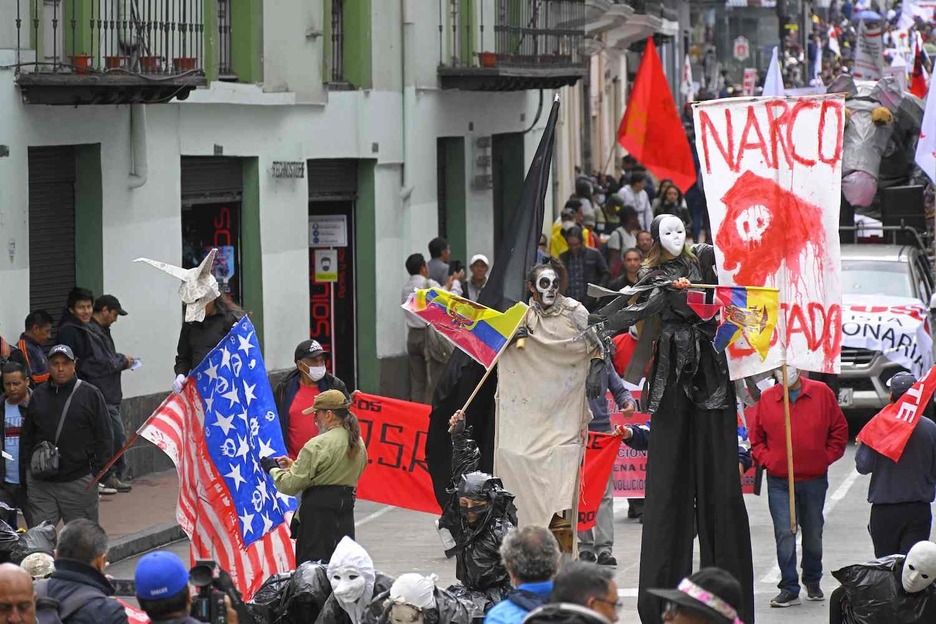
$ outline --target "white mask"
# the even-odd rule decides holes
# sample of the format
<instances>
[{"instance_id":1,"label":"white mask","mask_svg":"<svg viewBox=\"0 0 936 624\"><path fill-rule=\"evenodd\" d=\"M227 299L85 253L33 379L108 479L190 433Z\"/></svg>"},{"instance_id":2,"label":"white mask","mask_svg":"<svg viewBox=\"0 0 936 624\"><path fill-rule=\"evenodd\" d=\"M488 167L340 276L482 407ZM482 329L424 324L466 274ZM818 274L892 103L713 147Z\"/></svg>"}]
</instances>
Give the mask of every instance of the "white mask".
<instances>
[{"instance_id":1,"label":"white mask","mask_svg":"<svg viewBox=\"0 0 936 624\"><path fill-rule=\"evenodd\" d=\"M668 216L661 220L659 224L659 237L662 248L675 257L681 256L684 248L686 237L685 226L680 218L673 216Z\"/></svg>"},{"instance_id":2,"label":"white mask","mask_svg":"<svg viewBox=\"0 0 936 624\"><path fill-rule=\"evenodd\" d=\"M554 304L558 293L559 283L557 273L550 267L539 272L536 278L535 287L540 297L540 301L544 308L547 308Z\"/></svg>"},{"instance_id":3,"label":"white mask","mask_svg":"<svg viewBox=\"0 0 936 624\"><path fill-rule=\"evenodd\" d=\"M801 372L796 368L791 366L787 366L787 387L791 387L795 385L799 378ZM773 372L778 385L783 383L783 376L782 369L778 369Z\"/></svg>"},{"instance_id":4,"label":"white mask","mask_svg":"<svg viewBox=\"0 0 936 624\"><path fill-rule=\"evenodd\" d=\"M561 226L564 231L568 231L569 230L576 225L574 221L562 221Z\"/></svg>"},{"instance_id":5,"label":"white mask","mask_svg":"<svg viewBox=\"0 0 936 624\"><path fill-rule=\"evenodd\" d=\"M361 574L356 566L347 565L341 566L331 572L329 579L333 589L333 592L337 600L344 605L355 603L363 596L366 584L365 578Z\"/></svg>"},{"instance_id":6,"label":"white mask","mask_svg":"<svg viewBox=\"0 0 936 624\"><path fill-rule=\"evenodd\" d=\"M907 593L917 593L923 591L936 580L936 544L929 541L922 541L915 544L909 551L904 561L901 578L902 586Z\"/></svg>"},{"instance_id":7,"label":"white mask","mask_svg":"<svg viewBox=\"0 0 936 624\"><path fill-rule=\"evenodd\" d=\"M317 382L323 378L326 372L326 368L324 365L320 366L309 367L304 365L306 372L313 382Z\"/></svg>"},{"instance_id":8,"label":"white mask","mask_svg":"<svg viewBox=\"0 0 936 624\"><path fill-rule=\"evenodd\" d=\"M336 547L327 567L328 578L336 599L353 624L361 624L364 619L364 613L373 596L376 575L371 558L362 547L345 535Z\"/></svg>"}]
</instances>

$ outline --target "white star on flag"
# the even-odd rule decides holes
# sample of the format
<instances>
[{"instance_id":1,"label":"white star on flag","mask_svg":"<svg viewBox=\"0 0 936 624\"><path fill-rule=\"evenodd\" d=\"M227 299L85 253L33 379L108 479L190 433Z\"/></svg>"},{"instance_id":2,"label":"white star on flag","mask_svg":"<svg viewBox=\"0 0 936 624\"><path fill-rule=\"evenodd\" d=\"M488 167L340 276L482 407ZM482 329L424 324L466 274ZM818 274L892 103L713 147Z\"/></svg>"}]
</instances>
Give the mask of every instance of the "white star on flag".
<instances>
[{"instance_id":1,"label":"white star on flag","mask_svg":"<svg viewBox=\"0 0 936 624\"><path fill-rule=\"evenodd\" d=\"M266 514L260 514L263 521L263 532L266 533L273 527L273 523Z\"/></svg>"},{"instance_id":2,"label":"white star on flag","mask_svg":"<svg viewBox=\"0 0 936 624\"><path fill-rule=\"evenodd\" d=\"M228 351L226 347L222 347L221 351L222 359L220 365L222 369L226 367L230 370L230 363L231 355L229 351Z\"/></svg>"},{"instance_id":3,"label":"white star on flag","mask_svg":"<svg viewBox=\"0 0 936 624\"><path fill-rule=\"evenodd\" d=\"M237 491L239 491L239 487L241 483L246 484L246 480L242 477L240 471L241 467L240 464L229 464L231 471L223 476L230 478L234 481L235 489Z\"/></svg>"},{"instance_id":4,"label":"white star on flag","mask_svg":"<svg viewBox=\"0 0 936 624\"><path fill-rule=\"evenodd\" d=\"M262 458L272 456L276 453L275 452L271 445L272 440L265 442L262 438L258 438L260 445L259 456Z\"/></svg>"},{"instance_id":5,"label":"white star on flag","mask_svg":"<svg viewBox=\"0 0 936 624\"><path fill-rule=\"evenodd\" d=\"M239 396L238 395L236 386L232 385L231 390L228 392L222 395L222 397L229 400L232 407L235 403L240 404Z\"/></svg>"},{"instance_id":6,"label":"white star on flag","mask_svg":"<svg viewBox=\"0 0 936 624\"><path fill-rule=\"evenodd\" d=\"M250 451L250 446L247 441L246 437L242 437L239 435L237 435L238 443L238 448L235 454L235 457L247 457Z\"/></svg>"},{"instance_id":7,"label":"white star on flag","mask_svg":"<svg viewBox=\"0 0 936 624\"><path fill-rule=\"evenodd\" d=\"M257 384L251 385L245 381L244 384L245 400L247 405L249 406L252 400L257 398L254 392Z\"/></svg>"},{"instance_id":8,"label":"white star on flag","mask_svg":"<svg viewBox=\"0 0 936 624\"><path fill-rule=\"evenodd\" d=\"M217 380L218 376L218 368L216 364L212 363L205 369L205 374L212 380Z\"/></svg>"},{"instance_id":9,"label":"white star on flag","mask_svg":"<svg viewBox=\"0 0 936 624\"><path fill-rule=\"evenodd\" d=\"M252 336L252 332L246 336L238 335L237 338L239 342L239 346L238 349L244 351L245 355L249 355L250 349L254 348L254 345L250 343L250 337Z\"/></svg>"},{"instance_id":10,"label":"white star on flag","mask_svg":"<svg viewBox=\"0 0 936 624\"><path fill-rule=\"evenodd\" d=\"M212 424L221 428L224 435L226 438L229 434L229 431L234 427L233 422L234 415L226 418L222 416L220 412L216 412L216 422Z\"/></svg>"},{"instance_id":11,"label":"white star on flag","mask_svg":"<svg viewBox=\"0 0 936 624\"><path fill-rule=\"evenodd\" d=\"M244 515L239 517L241 521L243 528L244 534L253 532L252 523L255 514L248 513L247 509L245 507L244 511ZM268 529L264 529L265 533Z\"/></svg>"}]
</instances>

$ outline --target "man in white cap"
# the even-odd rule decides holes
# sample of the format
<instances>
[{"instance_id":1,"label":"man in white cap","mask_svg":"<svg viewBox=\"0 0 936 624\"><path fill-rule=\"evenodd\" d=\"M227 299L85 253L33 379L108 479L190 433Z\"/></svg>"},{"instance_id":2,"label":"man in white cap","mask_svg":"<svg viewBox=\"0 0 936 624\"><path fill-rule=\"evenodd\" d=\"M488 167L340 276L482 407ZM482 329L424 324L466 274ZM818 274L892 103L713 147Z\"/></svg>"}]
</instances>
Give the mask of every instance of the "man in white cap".
<instances>
[{"instance_id":1,"label":"man in white cap","mask_svg":"<svg viewBox=\"0 0 936 624\"><path fill-rule=\"evenodd\" d=\"M435 586L436 575L425 576L415 573L404 573L394 582L387 594L381 594L374 599L375 606L387 615L386 622L390 624L425 624L429 623L448 624L467 624L472 620L465 605L448 592Z\"/></svg>"},{"instance_id":2,"label":"man in white cap","mask_svg":"<svg viewBox=\"0 0 936 624\"><path fill-rule=\"evenodd\" d=\"M490 264L487 257L482 254L475 254L471 259L469 265L471 276L467 283L467 298L473 301L478 301L481 291L487 283L488 278L487 276Z\"/></svg>"},{"instance_id":3,"label":"man in white cap","mask_svg":"<svg viewBox=\"0 0 936 624\"><path fill-rule=\"evenodd\" d=\"M189 372L200 364L204 358L229 332L232 326L245 315L244 311L222 296L216 279L211 271L218 249L212 249L197 268L186 269L146 258L138 258L133 262L145 262L182 281L178 292L185 306L185 317L179 337L175 367L176 377L172 385L175 392L180 392Z\"/></svg>"}]
</instances>

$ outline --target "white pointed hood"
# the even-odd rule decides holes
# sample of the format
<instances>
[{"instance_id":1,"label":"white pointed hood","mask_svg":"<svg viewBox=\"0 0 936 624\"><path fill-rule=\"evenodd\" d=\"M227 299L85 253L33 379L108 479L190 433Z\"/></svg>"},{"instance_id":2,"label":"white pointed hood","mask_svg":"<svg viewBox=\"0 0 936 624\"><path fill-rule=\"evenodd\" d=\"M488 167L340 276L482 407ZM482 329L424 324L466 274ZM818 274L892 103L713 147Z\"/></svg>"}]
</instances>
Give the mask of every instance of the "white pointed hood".
<instances>
[{"instance_id":1,"label":"white pointed hood","mask_svg":"<svg viewBox=\"0 0 936 624\"><path fill-rule=\"evenodd\" d=\"M137 258L133 262L145 262L182 281L178 294L185 305L185 322L203 321L206 314L205 309L208 304L218 298L221 294L218 283L211 270L218 249L213 248L203 260L199 266L191 269L186 269L158 261L146 258Z\"/></svg>"}]
</instances>

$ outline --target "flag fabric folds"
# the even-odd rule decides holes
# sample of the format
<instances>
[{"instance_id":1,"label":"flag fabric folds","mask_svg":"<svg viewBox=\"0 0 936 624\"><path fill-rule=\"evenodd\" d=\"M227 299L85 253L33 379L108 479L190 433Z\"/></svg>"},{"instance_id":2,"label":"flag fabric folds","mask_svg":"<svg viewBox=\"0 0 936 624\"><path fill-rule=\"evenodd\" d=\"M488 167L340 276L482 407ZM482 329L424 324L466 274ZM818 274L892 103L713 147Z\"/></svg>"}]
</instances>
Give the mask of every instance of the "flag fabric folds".
<instances>
[{"instance_id":1,"label":"flag fabric folds","mask_svg":"<svg viewBox=\"0 0 936 624\"><path fill-rule=\"evenodd\" d=\"M526 304L518 302L503 313L447 292L437 287L417 291L401 306L427 322L454 345L487 369L493 364L498 354L512 337L525 316L528 308Z\"/></svg>"},{"instance_id":2,"label":"flag fabric folds","mask_svg":"<svg viewBox=\"0 0 936 624\"><path fill-rule=\"evenodd\" d=\"M716 303L706 303L704 291L690 289L687 293L687 304L698 316L704 320L711 320L720 310L720 305Z\"/></svg>"},{"instance_id":3,"label":"flag fabric folds","mask_svg":"<svg viewBox=\"0 0 936 624\"><path fill-rule=\"evenodd\" d=\"M684 193L696 183L697 174L687 136L680 115L673 98L652 38L649 36L626 110L619 127L617 142L660 179L669 178Z\"/></svg>"},{"instance_id":4,"label":"flag fabric folds","mask_svg":"<svg viewBox=\"0 0 936 624\"><path fill-rule=\"evenodd\" d=\"M765 360L779 315L779 289L763 287L717 286L716 297L721 307L721 322L717 329L713 343L717 351L723 351L743 335L751 347Z\"/></svg>"},{"instance_id":5,"label":"flag fabric folds","mask_svg":"<svg viewBox=\"0 0 936 624\"><path fill-rule=\"evenodd\" d=\"M287 523L296 507L296 499L277 493L271 477L260 467L259 458L286 454L273 396L255 330L249 319L245 316L189 375L180 394L171 394L139 430L140 435L155 444L171 458L179 474L179 495L176 515L179 523L191 541L191 560L212 559L229 573L245 600L249 600L269 575L294 569L295 559Z\"/></svg>"},{"instance_id":6,"label":"flag fabric folds","mask_svg":"<svg viewBox=\"0 0 936 624\"><path fill-rule=\"evenodd\" d=\"M621 445L621 438L617 436L589 431L586 450L578 512L577 532L586 531L594 527L601 501L603 497Z\"/></svg>"},{"instance_id":7,"label":"flag fabric folds","mask_svg":"<svg viewBox=\"0 0 936 624\"><path fill-rule=\"evenodd\" d=\"M867 423L858 434L857 439L882 455L896 462L900 459L910 436L921 418L925 418L924 411L931 399L936 388L936 366L933 366L923 378L919 380L896 402L886 406Z\"/></svg>"},{"instance_id":8,"label":"flag fabric folds","mask_svg":"<svg viewBox=\"0 0 936 624\"><path fill-rule=\"evenodd\" d=\"M785 95L785 89L782 79L782 74L779 63L778 52L778 48L774 46L765 79L762 94L764 96L770 96L781 97Z\"/></svg>"},{"instance_id":9,"label":"flag fabric folds","mask_svg":"<svg viewBox=\"0 0 936 624\"><path fill-rule=\"evenodd\" d=\"M926 98L926 104L919 138L915 154L915 162L936 186L936 88L931 87Z\"/></svg>"},{"instance_id":10,"label":"flag fabric folds","mask_svg":"<svg viewBox=\"0 0 936 624\"><path fill-rule=\"evenodd\" d=\"M927 98L927 90L926 71L923 66L922 44L918 37L915 43L915 51L913 67L911 75L911 82L908 90L913 94L922 99Z\"/></svg>"}]
</instances>

